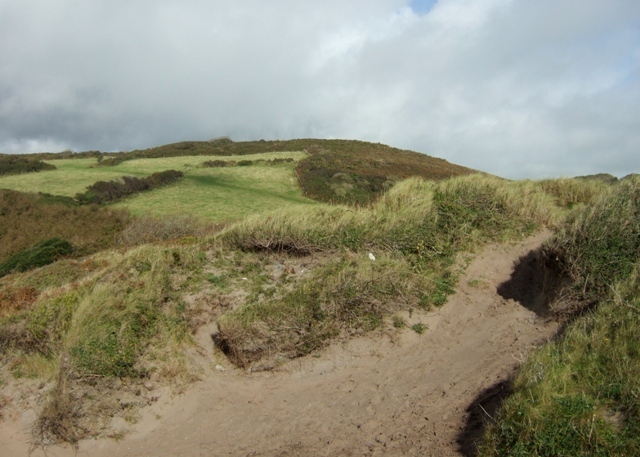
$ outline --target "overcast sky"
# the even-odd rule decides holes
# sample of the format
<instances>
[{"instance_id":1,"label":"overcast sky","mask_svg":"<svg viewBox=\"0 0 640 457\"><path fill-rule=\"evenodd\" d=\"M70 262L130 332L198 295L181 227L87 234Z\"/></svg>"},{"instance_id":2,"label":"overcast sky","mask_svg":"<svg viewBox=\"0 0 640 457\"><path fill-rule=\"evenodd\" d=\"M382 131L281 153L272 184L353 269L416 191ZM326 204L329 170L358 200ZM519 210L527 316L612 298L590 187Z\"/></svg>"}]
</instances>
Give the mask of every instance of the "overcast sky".
<instances>
[{"instance_id":1,"label":"overcast sky","mask_svg":"<svg viewBox=\"0 0 640 457\"><path fill-rule=\"evenodd\" d=\"M607 172L619 176L640 171L640 0L280 0L0 0L0 153L75 150L115 151L149 147L184 140L206 140L224 135L236 140L308 138L344 138L377 142L421 152L508 178L541 178Z\"/></svg>"}]
</instances>

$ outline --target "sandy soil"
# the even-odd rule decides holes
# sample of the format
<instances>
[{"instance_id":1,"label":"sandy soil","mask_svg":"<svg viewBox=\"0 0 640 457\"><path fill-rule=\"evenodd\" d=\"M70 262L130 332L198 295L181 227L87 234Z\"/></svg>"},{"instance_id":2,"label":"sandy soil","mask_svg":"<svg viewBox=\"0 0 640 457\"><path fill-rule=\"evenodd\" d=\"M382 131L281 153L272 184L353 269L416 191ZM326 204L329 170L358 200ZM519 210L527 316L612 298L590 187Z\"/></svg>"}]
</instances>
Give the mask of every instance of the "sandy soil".
<instances>
[{"instance_id":1,"label":"sandy soil","mask_svg":"<svg viewBox=\"0 0 640 457\"><path fill-rule=\"evenodd\" d=\"M521 243L489 246L475 257L460 280L458 291L442 308L432 312L404 316L409 324L421 322L429 328L421 335L407 328L397 337L364 337L336 344L319 354L287 363L276 371L248 374L225 363L213 350L209 329L204 329L200 336L208 363L206 376L184 394L177 397L159 389L153 393L161 398L145 410L136 425L123 423L121 428L134 430L120 440L91 440L80 443L77 456L300 456L367 456L394 455L473 456L484 423L507 394L509 378L530 350L556 334L557 325L544 318L541 273L535 269L535 251L549 234L541 233ZM13 414L0 423L0 454L5 457L28 455L28 426L32 413ZM71 448L47 448L49 456L74 456ZM35 450L33 456L44 455L42 450Z\"/></svg>"}]
</instances>

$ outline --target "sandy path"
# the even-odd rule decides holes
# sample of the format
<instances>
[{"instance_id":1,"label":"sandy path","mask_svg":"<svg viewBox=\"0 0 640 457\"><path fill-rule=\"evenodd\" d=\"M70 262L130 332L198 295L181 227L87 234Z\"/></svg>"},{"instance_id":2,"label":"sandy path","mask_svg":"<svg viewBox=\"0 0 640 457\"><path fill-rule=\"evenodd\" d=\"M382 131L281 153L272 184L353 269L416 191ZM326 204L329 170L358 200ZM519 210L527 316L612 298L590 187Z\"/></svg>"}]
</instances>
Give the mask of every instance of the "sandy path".
<instances>
[{"instance_id":1,"label":"sandy path","mask_svg":"<svg viewBox=\"0 0 640 457\"><path fill-rule=\"evenodd\" d=\"M421 336L407 328L393 343L386 337L357 339L333 346L316 356L290 362L281 371L248 375L238 370L211 371L204 381L198 383L182 396L162 399L147 410L133 432L120 441L93 440L81 443L78 455L99 456L291 456L306 455L329 456L427 455L442 456L473 455L474 441L480 432L482 407L491 414L492 401L500 398L502 384L531 349L552 336L557 327L538 316L542 300L540 279L526 255L537 248L549 233L542 233L521 243L489 246L473 260L460 281L458 292L438 311L406 317L409 322L424 322L429 328ZM20 422L5 422L0 425L1 456L25 455L27 436ZM49 449L49 456L74 455L68 448Z\"/></svg>"}]
</instances>

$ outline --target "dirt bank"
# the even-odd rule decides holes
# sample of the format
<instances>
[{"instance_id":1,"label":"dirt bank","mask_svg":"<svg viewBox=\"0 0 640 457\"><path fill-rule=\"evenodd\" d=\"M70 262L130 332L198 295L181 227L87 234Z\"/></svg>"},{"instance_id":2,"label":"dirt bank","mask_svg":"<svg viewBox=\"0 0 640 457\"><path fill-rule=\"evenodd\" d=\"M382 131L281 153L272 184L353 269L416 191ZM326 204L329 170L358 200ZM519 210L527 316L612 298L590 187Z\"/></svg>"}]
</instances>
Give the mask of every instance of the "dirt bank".
<instances>
[{"instance_id":1,"label":"dirt bank","mask_svg":"<svg viewBox=\"0 0 640 457\"><path fill-rule=\"evenodd\" d=\"M120 441L92 440L80 443L78 455L97 456L253 456L344 455L363 456L396 455L445 456L472 455L484 421L505 393L505 382L531 349L554 335L558 327L544 318L541 277L535 267L534 252L549 234L541 233L521 243L489 246L475 257L460 280L458 291L443 307L432 312L404 316L409 325L420 322L428 328L421 336L408 328L392 341L389 337L361 338L334 345L318 354L288 363L278 371L248 374L218 360L207 366L207 375L184 394L176 397L157 390L160 400L146 409L137 424L122 424L123 429L134 429ZM0 448L6 457L27 455L28 447L28 412L13 414L0 423ZM49 455L63 456L75 454L70 448L48 448ZM213 354L212 344L205 331L202 341L204 353L210 358ZM38 449L33 455L44 455Z\"/></svg>"}]
</instances>

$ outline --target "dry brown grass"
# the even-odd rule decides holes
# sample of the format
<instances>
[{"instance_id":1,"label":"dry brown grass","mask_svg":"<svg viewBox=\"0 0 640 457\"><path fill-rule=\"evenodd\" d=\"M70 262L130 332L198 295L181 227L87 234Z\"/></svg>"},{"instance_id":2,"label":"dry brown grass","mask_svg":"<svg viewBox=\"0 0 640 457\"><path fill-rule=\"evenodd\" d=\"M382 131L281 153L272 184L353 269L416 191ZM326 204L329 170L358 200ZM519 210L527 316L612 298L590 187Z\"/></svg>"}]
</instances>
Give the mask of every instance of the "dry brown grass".
<instances>
[{"instance_id":1,"label":"dry brown grass","mask_svg":"<svg viewBox=\"0 0 640 457\"><path fill-rule=\"evenodd\" d=\"M126 211L101 208L95 206L81 207L46 202L46 197L6 190L0 190L0 262L14 254L39 242L56 237L69 241L78 249L78 254L85 254L112 246L116 236L131 218Z\"/></svg>"}]
</instances>

